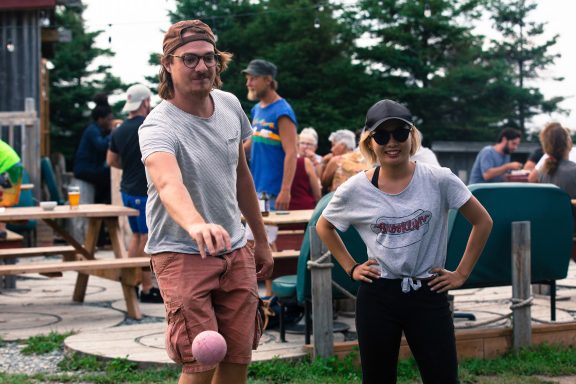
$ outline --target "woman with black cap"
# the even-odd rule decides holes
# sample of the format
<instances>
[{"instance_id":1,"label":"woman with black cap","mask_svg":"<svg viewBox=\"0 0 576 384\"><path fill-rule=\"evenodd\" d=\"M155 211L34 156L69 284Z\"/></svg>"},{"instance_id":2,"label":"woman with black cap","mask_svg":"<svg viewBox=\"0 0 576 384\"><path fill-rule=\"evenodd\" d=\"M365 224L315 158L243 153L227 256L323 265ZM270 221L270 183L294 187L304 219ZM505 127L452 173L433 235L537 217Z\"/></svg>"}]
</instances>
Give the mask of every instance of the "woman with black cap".
<instances>
[{"instance_id":1,"label":"woman with black cap","mask_svg":"<svg viewBox=\"0 0 576 384\"><path fill-rule=\"evenodd\" d=\"M470 274L487 240L492 227L492 221L488 213L462 182L448 169L409 160L420 146L420 133L413 124L410 111L402 105L390 100L381 100L369 109L360 142L360 148L366 158L380 165L373 169L357 174L339 187L317 224L317 233L352 280L361 281L357 296L356 323L364 383L395 383L401 337L403 332L419 368L424 383L458 383L458 369L453 322L448 303L447 291L461 286ZM447 239L447 221L449 209L458 209L473 226L463 258L454 272L444 269ZM351 225L356 229L367 247L368 261L362 264L356 263L335 230L346 231Z\"/></svg>"}]
</instances>

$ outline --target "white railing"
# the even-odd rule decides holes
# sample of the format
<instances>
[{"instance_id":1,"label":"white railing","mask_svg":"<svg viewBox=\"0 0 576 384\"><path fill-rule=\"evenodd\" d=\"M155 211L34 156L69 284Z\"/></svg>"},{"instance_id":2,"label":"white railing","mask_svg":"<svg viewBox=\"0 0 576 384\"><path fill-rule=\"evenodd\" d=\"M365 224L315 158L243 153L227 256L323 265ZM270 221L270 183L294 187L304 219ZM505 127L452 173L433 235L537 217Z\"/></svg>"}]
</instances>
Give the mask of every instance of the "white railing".
<instances>
[{"instance_id":1,"label":"white railing","mask_svg":"<svg viewBox=\"0 0 576 384\"><path fill-rule=\"evenodd\" d=\"M20 156L23 164L30 176L31 182L35 185L34 192L36 199L40 199L41 182L40 171L40 128L39 119L35 107L35 102L33 98L27 98L25 102L25 111L0 112L0 128L1 138L15 149Z\"/></svg>"}]
</instances>

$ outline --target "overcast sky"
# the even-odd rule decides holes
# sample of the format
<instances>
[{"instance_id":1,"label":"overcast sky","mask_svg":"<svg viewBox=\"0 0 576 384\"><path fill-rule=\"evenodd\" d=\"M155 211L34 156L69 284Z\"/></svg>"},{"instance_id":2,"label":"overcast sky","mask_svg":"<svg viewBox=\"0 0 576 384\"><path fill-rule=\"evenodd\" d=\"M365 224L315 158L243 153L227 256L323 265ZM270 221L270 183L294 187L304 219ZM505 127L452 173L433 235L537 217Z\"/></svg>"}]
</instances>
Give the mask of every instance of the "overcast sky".
<instances>
[{"instance_id":1,"label":"overcast sky","mask_svg":"<svg viewBox=\"0 0 576 384\"><path fill-rule=\"evenodd\" d=\"M167 9L174 9L174 0L82 0L88 7L84 13L87 30L104 30L97 42L98 46L112 49L117 55L113 58L108 58L106 62L111 65L113 74L120 77L124 82L145 82L144 76L154 75L158 70L148 65L148 58L151 53L161 53L163 34L170 24L167 14ZM550 70L543 74L537 85L546 96L564 96L568 98L561 106L570 111L569 115L549 116L538 116L534 121L535 126L540 127L553 118L576 132L576 68L576 51L569 41L575 41L574 15L576 10L576 0L539 0L537 9L531 14L535 20L549 23L545 28L547 36L561 35L554 50L563 55ZM550 80L556 77L564 77L565 81L558 83ZM489 31L489 24L481 28L482 33Z\"/></svg>"}]
</instances>

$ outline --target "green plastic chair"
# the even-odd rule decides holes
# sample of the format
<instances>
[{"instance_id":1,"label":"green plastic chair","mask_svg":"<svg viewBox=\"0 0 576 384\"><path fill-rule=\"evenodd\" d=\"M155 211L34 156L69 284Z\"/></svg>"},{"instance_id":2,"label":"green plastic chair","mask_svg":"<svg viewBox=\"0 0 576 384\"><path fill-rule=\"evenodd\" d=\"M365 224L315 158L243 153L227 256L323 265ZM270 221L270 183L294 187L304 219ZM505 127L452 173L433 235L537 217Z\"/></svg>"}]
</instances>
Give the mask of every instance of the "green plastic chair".
<instances>
[{"instance_id":1,"label":"green plastic chair","mask_svg":"<svg viewBox=\"0 0 576 384\"><path fill-rule=\"evenodd\" d=\"M493 228L484 250L470 276L461 289L483 287L504 286L511 285L511 278L512 222L521 221L531 221L531 283L548 284L551 288L551 318L555 321L556 294L556 280L566 278L573 245L573 219L571 202L568 194L553 184L513 183L470 184L469 188L472 193L489 212L494 222ZM454 270L460 261L472 227L458 211L451 211L449 218L446 269Z\"/></svg>"},{"instance_id":2,"label":"green plastic chair","mask_svg":"<svg viewBox=\"0 0 576 384\"><path fill-rule=\"evenodd\" d=\"M8 223L7 228L12 231L16 232L24 236L27 246L32 246L35 244L36 234L37 220L29 220L24 223ZM32 190L21 190L18 203L14 207L30 207L36 205L34 199L33 195ZM22 183L30 183L31 181L28 172L23 168Z\"/></svg>"},{"instance_id":3,"label":"green plastic chair","mask_svg":"<svg viewBox=\"0 0 576 384\"><path fill-rule=\"evenodd\" d=\"M42 180L45 184L48 190L50 197L49 197L51 201L56 201L60 205L64 205L65 201L62 196L62 194L56 180L55 174L50 159L47 157L41 157L41 174Z\"/></svg>"},{"instance_id":4,"label":"green plastic chair","mask_svg":"<svg viewBox=\"0 0 576 384\"><path fill-rule=\"evenodd\" d=\"M334 193L329 193L322 198L317 204L312 215L307 227L301 248L297 266L297 275L289 275L279 277L273 280L272 285L273 294L277 296L281 304L290 300L297 300L297 302L304 306L305 320L305 343L310 344L311 324L311 273L306 264L310 258L310 228L315 226L323 211L330 201ZM355 229L351 227L345 232L338 232L349 251L356 261L361 263L367 260L367 254L366 247ZM350 293L356 295L360 283L351 280L347 274L335 260L332 270L332 280ZM280 339L285 342L285 332L282 315L280 317ZM348 297L337 289L333 289L333 298L336 299Z\"/></svg>"}]
</instances>

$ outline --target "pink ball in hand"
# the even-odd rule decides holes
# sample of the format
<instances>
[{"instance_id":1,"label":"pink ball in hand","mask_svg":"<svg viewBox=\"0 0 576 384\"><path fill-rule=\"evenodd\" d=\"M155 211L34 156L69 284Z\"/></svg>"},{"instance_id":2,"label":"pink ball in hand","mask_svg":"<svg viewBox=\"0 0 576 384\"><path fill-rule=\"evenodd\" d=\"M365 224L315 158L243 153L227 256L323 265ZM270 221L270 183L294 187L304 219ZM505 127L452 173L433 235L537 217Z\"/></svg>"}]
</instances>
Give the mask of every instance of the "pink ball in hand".
<instances>
[{"instance_id":1,"label":"pink ball in hand","mask_svg":"<svg viewBox=\"0 0 576 384\"><path fill-rule=\"evenodd\" d=\"M192 343L192 353L198 362L207 365L215 364L221 361L227 353L227 345L223 336L215 331L208 330L200 333L195 337Z\"/></svg>"}]
</instances>

